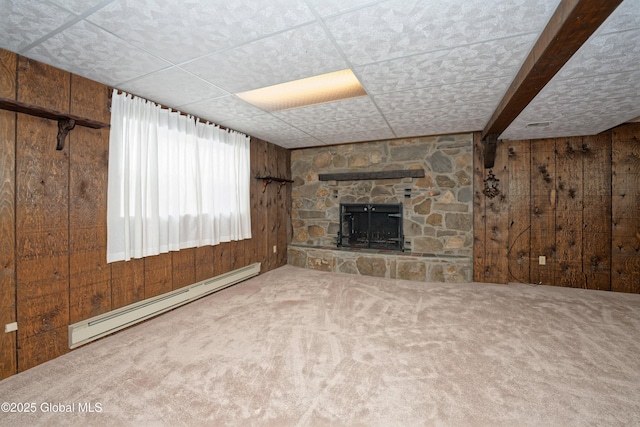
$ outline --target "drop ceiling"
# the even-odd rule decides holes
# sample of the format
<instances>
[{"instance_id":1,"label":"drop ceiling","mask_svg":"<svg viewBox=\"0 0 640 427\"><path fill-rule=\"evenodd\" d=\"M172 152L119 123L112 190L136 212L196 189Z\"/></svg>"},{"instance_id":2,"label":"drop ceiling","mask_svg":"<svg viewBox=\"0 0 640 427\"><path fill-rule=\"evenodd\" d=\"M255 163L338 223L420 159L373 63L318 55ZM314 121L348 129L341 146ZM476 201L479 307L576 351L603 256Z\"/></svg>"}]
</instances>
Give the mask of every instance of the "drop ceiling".
<instances>
[{"instance_id":1,"label":"drop ceiling","mask_svg":"<svg viewBox=\"0 0 640 427\"><path fill-rule=\"evenodd\" d=\"M478 131L484 128L557 6L560 0L399 0L377 1L355 0L101 0L0 0L0 47L287 148L305 147L393 138ZM500 136L501 139L524 139L596 134L640 116L640 0L625 0ZM270 113L257 108L236 97L237 93L347 68L353 70L367 92L367 96Z\"/></svg>"}]
</instances>

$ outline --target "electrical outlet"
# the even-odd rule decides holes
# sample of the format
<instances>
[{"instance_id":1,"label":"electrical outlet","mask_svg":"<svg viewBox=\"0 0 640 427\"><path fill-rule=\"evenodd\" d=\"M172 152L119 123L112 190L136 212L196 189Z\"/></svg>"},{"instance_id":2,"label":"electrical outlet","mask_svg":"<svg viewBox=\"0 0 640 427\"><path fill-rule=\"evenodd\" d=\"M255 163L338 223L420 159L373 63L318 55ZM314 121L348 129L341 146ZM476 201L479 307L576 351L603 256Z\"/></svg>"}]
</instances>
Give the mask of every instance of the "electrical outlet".
<instances>
[{"instance_id":1,"label":"electrical outlet","mask_svg":"<svg viewBox=\"0 0 640 427\"><path fill-rule=\"evenodd\" d=\"M277 253L277 245L273 245L273 252L274 254Z\"/></svg>"},{"instance_id":2,"label":"electrical outlet","mask_svg":"<svg viewBox=\"0 0 640 427\"><path fill-rule=\"evenodd\" d=\"M539 265L546 265L546 257L544 256L539 256Z\"/></svg>"},{"instance_id":3,"label":"electrical outlet","mask_svg":"<svg viewBox=\"0 0 640 427\"><path fill-rule=\"evenodd\" d=\"M4 329L5 333L7 333L15 331L18 329L18 326L17 322L13 322L13 323L6 324Z\"/></svg>"}]
</instances>

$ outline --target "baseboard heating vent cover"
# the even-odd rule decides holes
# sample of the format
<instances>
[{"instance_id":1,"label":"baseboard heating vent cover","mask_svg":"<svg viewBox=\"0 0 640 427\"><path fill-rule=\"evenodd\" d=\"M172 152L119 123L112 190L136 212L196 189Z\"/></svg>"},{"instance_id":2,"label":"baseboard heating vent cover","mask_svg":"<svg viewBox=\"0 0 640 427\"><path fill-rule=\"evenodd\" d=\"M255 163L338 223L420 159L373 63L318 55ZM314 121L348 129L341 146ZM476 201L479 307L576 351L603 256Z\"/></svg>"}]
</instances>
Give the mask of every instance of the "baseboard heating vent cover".
<instances>
[{"instance_id":1,"label":"baseboard heating vent cover","mask_svg":"<svg viewBox=\"0 0 640 427\"><path fill-rule=\"evenodd\" d=\"M214 292L233 285L259 274L261 263L255 263L248 266L194 284L187 287L170 292L129 305L77 323L69 325L69 348L72 349L155 316L180 306Z\"/></svg>"}]
</instances>

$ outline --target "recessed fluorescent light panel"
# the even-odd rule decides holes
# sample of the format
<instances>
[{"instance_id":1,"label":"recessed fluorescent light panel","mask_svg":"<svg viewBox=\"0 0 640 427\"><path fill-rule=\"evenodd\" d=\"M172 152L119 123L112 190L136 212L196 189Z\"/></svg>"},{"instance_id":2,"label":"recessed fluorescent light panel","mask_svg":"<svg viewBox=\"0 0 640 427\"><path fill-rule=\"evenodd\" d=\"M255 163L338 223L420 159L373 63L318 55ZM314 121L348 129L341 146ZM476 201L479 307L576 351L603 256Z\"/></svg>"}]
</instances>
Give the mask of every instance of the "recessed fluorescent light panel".
<instances>
[{"instance_id":1,"label":"recessed fluorescent light panel","mask_svg":"<svg viewBox=\"0 0 640 427\"><path fill-rule=\"evenodd\" d=\"M368 95L350 68L338 71L253 90L235 94L241 99L267 112L273 112L346 99Z\"/></svg>"}]
</instances>

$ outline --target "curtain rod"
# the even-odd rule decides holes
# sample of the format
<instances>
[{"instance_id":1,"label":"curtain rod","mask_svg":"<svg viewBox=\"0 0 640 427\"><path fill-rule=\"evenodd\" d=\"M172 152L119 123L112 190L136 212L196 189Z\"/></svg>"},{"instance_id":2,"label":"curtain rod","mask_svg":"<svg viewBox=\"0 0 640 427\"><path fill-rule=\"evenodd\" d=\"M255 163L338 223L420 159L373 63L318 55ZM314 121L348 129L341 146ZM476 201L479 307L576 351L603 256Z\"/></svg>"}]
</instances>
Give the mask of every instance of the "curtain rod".
<instances>
[{"instance_id":1,"label":"curtain rod","mask_svg":"<svg viewBox=\"0 0 640 427\"><path fill-rule=\"evenodd\" d=\"M169 110L175 112L179 113L180 115L193 117L195 121L199 121L206 124L212 124L229 133L233 132L242 133L212 122L208 120L203 119L194 115L183 112L156 102L152 101L140 96L133 94L117 88L110 87L109 95L109 99L113 98L112 97L113 90L116 90L118 94L127 94L137 98L143 99L154 104L159 105L161 109Z\"/></svg>"}]
</instances>

